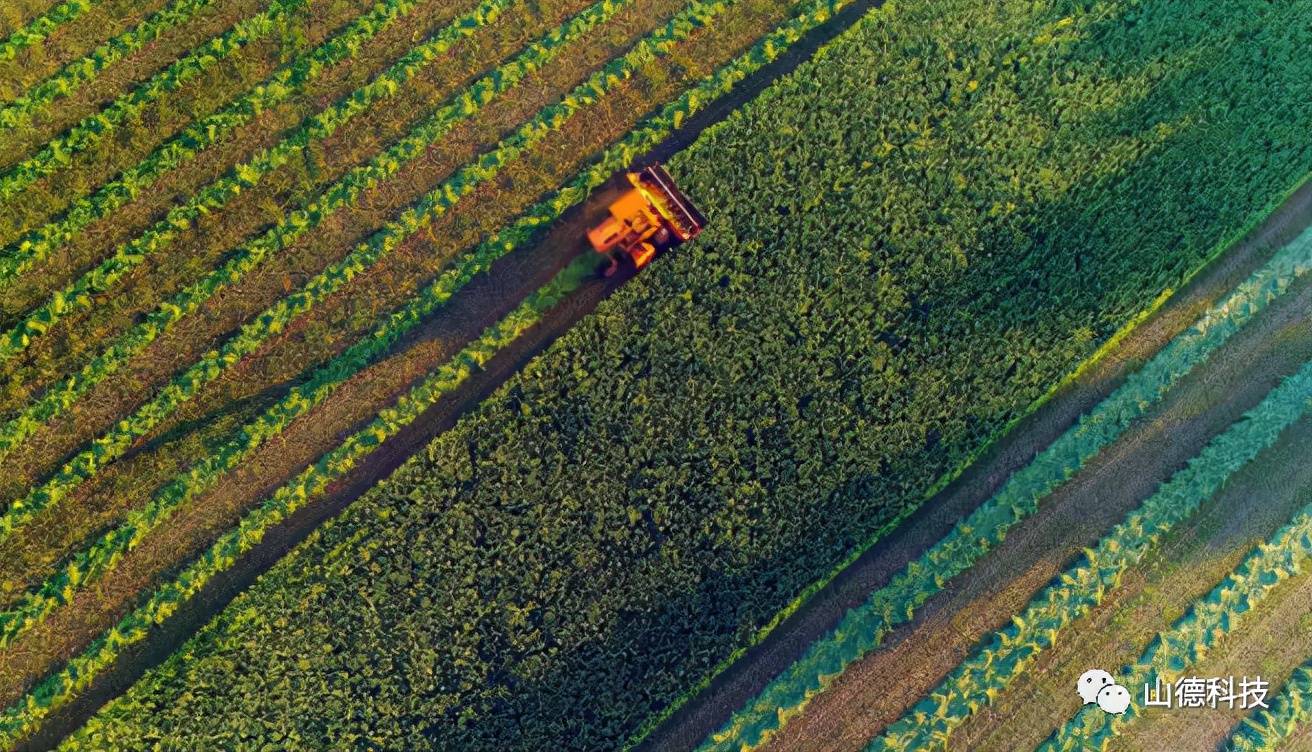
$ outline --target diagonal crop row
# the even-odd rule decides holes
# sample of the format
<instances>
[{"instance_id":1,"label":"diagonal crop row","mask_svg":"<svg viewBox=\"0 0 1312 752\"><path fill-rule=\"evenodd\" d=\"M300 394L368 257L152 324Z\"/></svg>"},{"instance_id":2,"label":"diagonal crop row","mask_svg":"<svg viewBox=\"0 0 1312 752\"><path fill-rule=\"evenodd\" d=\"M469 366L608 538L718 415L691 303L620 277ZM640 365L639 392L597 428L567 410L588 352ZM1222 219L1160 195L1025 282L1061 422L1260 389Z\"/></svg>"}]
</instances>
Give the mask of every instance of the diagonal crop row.
<instances>
[{"instance_id":1,"label":"diagonal crop row","mask_svg":"<svg viewBox=\"0 0 1312 752\"><path fill-rule=\"evenodd\" d=\"M846 667L880 645L891 629L912 619L917 609L1001 542L1011 528L1037 511L1040 503L1158 402L1178 381L1223 345L1232 335L1312 269L1312 229L1296 238L1167 344L1152 359L1005 482L998 491L922 555L904 567L862 604L849 610L830 633L810 646L804 655L777 676L698 749L726 751L755 748L797 714Z\"/></svg>"},{"instance_id":2,"label":"diagonal crop row","mask_svg":"<svg viewBox=\"0 0 1312 752\"><path fill-rule=\"evenodd\" d=\"M413 10L420 0L381 0L369 11L315 49L296 58L223 109L192 124L94 194L75 200L59 219L34 230L7 247L0 256L0 283L10 280L43 259L91 223L104 217L131 201L163 175L187 162L263 112L291 98L332 66L349 59L367 41ZM381 96L390 96L395 89L376 83L361 88L321 112L304 127L245 165L245 177L257 179L304 147L308 141L324 137ZM510 0L487 0L446 27L431 40L411 50L393 70L410 72L498 17ZM154 230L175 233L189 226L203 210L214 211L239 190L250 186L233 174L198 191L184 207L176 207ZM0 361L26 342L10 333L0 345ZM62 292L69 307L69 290Z\"/></svg>"},{"instance_id":3,"label":"diagonal crop row","mask_svg":"<svg viewBox=\"0 0 1312 752\"><path fill-rule=\"evenodd\" d=\"M1295 669L1279 693L1269 704L1268 708L1260 708L1243 720L1231 735L1224 748L1236 752L1275 752L1312 722L1312 661Z\"/></svg>"},{"instance_id":4,"label":"diagonal crop row","mask_svg":"<svg viewBox=\"0 0 1312 752\"><path fill-rule=\"evenodd\" d=\"M664 53L730 6L730 2L694 3L564 97L517 130L497 148L468 165L353 250L347 257L317 275L303 289L273 305L217 350L188 369L156 397L87 452L106 446L124 448L198 390L291 321L348 283L446 211L476 187L493 178L507 164L557 128L579 110L600 101L617 84L631 77L644 62ZM0 616L0 650L17 637L67 601L82 586L112 568L119 559L186 502L209 489L268 440L331 395L341 384L385 351L418 318L403 310L401 318L387 321L384 331L359 341L238 431L235 437L164 486L145 507L129 513L123 523L74 556L61 571ZM614 8L624 4L618 0L605 0L592 8ZM102 454L97 462L101 465L113 459ZM471 275L458 277L461 285Z\"/></svg>"},{"instance_id":5,"label":"diagonal crop row","mask_svg":"<svg viewBox=\"0 0 1312 752\"><path fill-rule=\"evenodd\" d=\"M1204 657L1210 648L1238 629L1279 584L1304 571L1312 555L1312 504L1298 512L1290 522L1249 553L1242 563L1168 629L1158 634L1136 661L1122 670L1117 682L1126 687L1154 684L1158 680L1173 682ZM1056 752L1060 750L1108 750L1116 736L1140 716L1138 709L1133 704L1121 715L1101 713L1093 706L1084 706L1035 751ZM1295 696L1281 714L1290 717L1307 711ZM1275 721L1274 715L1269 729L1288 728L1288 722ZM1297 673L1291 679L1297 693L1299 677Z\"/></svg>"},{"instance_id":6,"label":"diagonal crop row","mask_svg":"<svg viewBox=\"0 0 1312 752\"><path fill-rule=\"evenodd\" d=\"M87 55L64 66L58 73L35 85L20 97L0 107L0 127L14 128L36 111L59 98L67 96L108 67L142 48L168 30L184 24L202 10L213 4L215 0L175 0L172 4L155 12L135 27L104 43Z\"/></svg>"},{"instance_id":7,"label":"diagonal crop row","mask_svg":"<svg viewBox=\"0 0 1312 752\"><path fill-rule=\"evenodd\" d=\"M347 173L309 205L287 215L258 238L242 246L229 262L172 298L81 369L48 390L0 429L0 455L11 449L46 422L66 411L83 393L112 374L221 289L234 285L271 253L278 252L314 228L334 211L353 204L366 190L400 171L457 123L478 113L485 105L557 55L564 45L581 37L611 16L631 0L603 0L584 10L525 49L522 53L451 97L426 120L381 155ZM351 98L340 110L317 120L298 135L235 170L217 183L217 196L208 189L175 210L150 232L121 247L114 257L42 308L61 305L38 318L43 323L59 317L64 308L90 304L92 293L101 290L177 234L174 224L187 227L188 215L200 216L300 151L311 137L325 137L343 122L340 114L355 115L369 103L399 90L399 86L423 67L424 62L455 42L466 19L460 20L366 87L371 95ZM486 0L481 10L505 0ZM0 537L8 529L0 520Z\"/></svg>"},{"instance_id":8,"label":"diagonal crop row","mask_svg":"<svg viewBox=\"0 0 1312 752\"><path fill-rule=\"evenodd\" d=\"M231 567L237 558L259 542L267 530L352 469L384 441L415 420L429 407L456 389L495 354L538 322L543 314L572 291L593 266L589 263L583 269L578 263L566 269L513 310L376 417L370 423L276 491L263 505L220 539L176 579L157 590L149 600L94 643L85 654L0 718L0 743L12 744L34 729L47 714L66 703L70 697L126 647L143 639L153 625L167 619L182 603L197 593L214 575Z\"/></svg>"},{"instance_id":9,"label":"diagonal crop row","mask_svg":"<svg viewBox=\"0 0 1312 752\"><path fill-rule=\"evenodd\" d=\"M103 0L64 0L29 22L23 27L11 33L0 46L0 60L13 60L19 52L43 41L62 26L71 22L98 4Z\"/></svg>"},{"instance_id":10,"label":"diagonal crop row","mask_svg":"<svg viewBox=\"0 0 1312 752\"><path fill-rule=\"evenodd\" d=\"M1174 475L1073 565L1030 601L1026 609L960 664L931 692L889 727L866 748L871 751L944 748L951 732L1003 690L1033 663L1039 654L1056 642L1064 628L1086 614L1118 586L1122 573L1141 562L1167 532L1187 518L1233 474L1274 442L1280 433L1312 407L1312 362L1274 388L1259 404L1208 443L1194 459Z\"/></svg>"},{"instance_id":11,"label":"diagonal crop row","mask_svg":"<svg viewBox=\"0 0 1312 752\"><path fill-rule=\"evenodd\" d=\"M119 244L108 258L58 292L0 337L0 364L18 354L63 317L94 305L93 296L105 291L152 254L160 253L204 215L220 210L238 194L259 184L266 176L303 153L310 144L326 139L368 108L401 92L401 87L461 39L497 17L510 0L484 0L474 10L454 20L369 83L314 116L274 146L261 151L194 194L137 237ZM202 150L190 138L170 143L166 157L158 162L151 160L144 170L106 188L114 192L104 205L55 224L43 243L20 246L21 255L0 263L0 277L6 272L17 273L56 248L77 228L63 226L67 222L84 225L131 199L155 177ZM384 3L375 9L385 17L395 18L391 4L414 7L412 0ZM15 440L6 429L0 436L0 453L10 447ZM212 123L205 128L207 145L218 139L217 124ZM256 103L252 113L263 103Z\"/></svg>"},{"instance_id":12,"label":"diagonal crop row","mask_svg":"<svg viewBox=\"0 0 1312 752\"><path fill-rule=\"evenodd\" d=\"M174 579L157 589L148 600L20 701L0 714L0 746L12 743L31 733L47 716L73 699L124 651L145 639L153 627L163 623L183 604L202 590L212 579L233 566L239 558L259 543L268 531L323 492L330 482L343 476L375 447L378 434L367 428L355 435L358 439L339 446L278 491L224 535ZM638 126L554 194L530 208L518 220L478 246L467 262L482 270L498 258L519 249L615 173L667 137L687 119L728 92L749 75L780 56L801 37L830 18L842 0L818 0L799 7L793 17ZM441 376L428 379L373 423L384 432L390 420L393 434L448 391L435 388L445 380ZM472 276L474 272L456 267L443 274L410 304L411 311L425 298L444 295L459 276ZM541 311L555 301L537 294ZM472 352L483 352L487 344L482 342ZM503 333L509 316L500 323ZM570 290L557 288L562 296Z\"/></svg>"},{"instance_id":13,"label":"diagonal crop row","mask_svg":"<svg viewBox=\"0 0 1312 752\"><path fill-rule=\"evenodd\" d=\"M90 148L116 130L120 124L249 44L275 33L285 19L309 0L273 0L269 7L260 13L237 23L227 31L188 53L132 90L120 96L100 111L88 116L34 154L15 165L0 175L0 201L9 201L39 179L69 165L75 155ZM9 119L0 118L0 124L14 125L17 121L12 115Z\"/></svg>"}]
</instances>

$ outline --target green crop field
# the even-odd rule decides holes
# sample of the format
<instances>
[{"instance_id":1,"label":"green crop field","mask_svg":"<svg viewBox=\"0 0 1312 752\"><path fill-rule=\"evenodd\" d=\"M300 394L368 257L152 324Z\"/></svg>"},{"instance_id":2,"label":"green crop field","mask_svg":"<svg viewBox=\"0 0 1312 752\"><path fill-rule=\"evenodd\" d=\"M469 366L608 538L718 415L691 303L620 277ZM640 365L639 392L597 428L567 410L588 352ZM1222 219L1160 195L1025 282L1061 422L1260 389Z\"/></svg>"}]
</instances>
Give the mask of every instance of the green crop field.
<instances>
[{"instance_id":1,"label":"green crop field","mask_svg":"<svg viewBox=\"0 0 1312 752\"><path fill-rule=\"evenodd\" d=\"M1107 748L1165 725L1160 714L1055 705L1032 715L979 712L1063 683L1085 656L1068 635L1107 618L1134 624L1107 669L1129 687L1236 659L1306 591L1309 516L1293 457L1310 398L1312 233L1299 189L1312 165L1312 5L1251 0L945 0L921 3L838 0L264 0L20 3L0 13L0 560L0 747L90 749L924 749ZM602 280L582 234L616 194L614 175L657 156L709 221L704 233L640 270ZM1305 731L1308 640L1265 658L1280 701L1266 712L1217 720L1207 738L1269 750ZM1258 472L1292 474L1262 514L1213 528L1214 499ZM960 644L917 666L924 619L952 615ZM912 678L904 689L870 701L868 676L895 669ZM1219 551L1195 583L1183 572L1196 540ZM1086 493L1108 496L1107 510L1055 525ZM828 616L831 589L851 580L865 588ZM963 514L933 512L961 487L975 499ZM871 557L893 557L885 575L846 577ZM1178 612L1138 606L1159 589ZM758 650L802 633L783 654Z\"/></svg>"}]
</instances>

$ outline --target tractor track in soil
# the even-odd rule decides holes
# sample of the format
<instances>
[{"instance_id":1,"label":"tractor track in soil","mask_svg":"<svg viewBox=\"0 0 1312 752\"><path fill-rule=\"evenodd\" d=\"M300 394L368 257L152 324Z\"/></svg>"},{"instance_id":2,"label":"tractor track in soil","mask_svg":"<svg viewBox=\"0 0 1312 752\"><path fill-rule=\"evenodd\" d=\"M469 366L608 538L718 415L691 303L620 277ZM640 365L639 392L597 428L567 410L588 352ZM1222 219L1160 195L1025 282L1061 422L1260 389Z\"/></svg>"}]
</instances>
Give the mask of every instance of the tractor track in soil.
<instances>
[{"instance_id":1,"label":"tractor track in soil","mask_svg":"<svg viewBox=\"0 0 1312 752\"><path fill-rule=\"evenodd\" d=\"M39 731L15 748L21 750L49 749L155 665L163 661L252 582L321 524L335 516L497 389L506 380L634 275L633 270L623 269L611 279L592 278L542 318L542 322L499 353L449 397L442 400L384 444L349 475L331 486L319 501L299 511L274 529L232 568L212 580L199 595L182 606L165 625L137 646L124 652L111 668L99 674L88 690L50 716ZM490 271L474 279L445 307L396 345L384 361L429 342L467 341L494 322L588 249L583 238L585 230L604 216L609 202L619 195L624 181L617 176L578 206L566 212L539 241L495 263ZM775 60L736 85L733 91L686 120L674 133L648 152L639 162L662 161L693 142L706 128L711 127L793 68L883 0L859 0L801 38Z\"/></svg>"}]
</instances>

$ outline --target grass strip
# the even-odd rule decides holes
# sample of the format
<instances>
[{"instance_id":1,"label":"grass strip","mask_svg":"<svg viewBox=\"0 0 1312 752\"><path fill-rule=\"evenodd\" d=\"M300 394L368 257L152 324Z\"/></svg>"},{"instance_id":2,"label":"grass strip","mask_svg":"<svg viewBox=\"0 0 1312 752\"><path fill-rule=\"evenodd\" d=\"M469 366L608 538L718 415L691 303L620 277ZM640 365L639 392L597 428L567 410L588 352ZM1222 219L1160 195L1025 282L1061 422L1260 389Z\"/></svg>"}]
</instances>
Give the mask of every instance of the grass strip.
<instances>
[{"instance_id":1,"label":"grass strip","mask_svg":"<svg viewBox=\"0 0 1312 752\"><path fill-rule=\"evenodd\" d=\"M198 593L214 577L232 567L240 557L260 542L269 529L312 501L331 481L323 474L336 467L340 478L353 466L332 460L352 453L343 445L307 470L244 519L173 580L157 589L146 603L134 610L59 671L34 688L25 698L0 714L0 745L12 744L35 730L46 716L72 699L125 650L145 639L152 627L164 623L180 605ZM684 121L730 91L753 72L777 58L808 31L830 19L842 0L823 0L801 4L794 15L738 57L723 66L633 130L549 198L533 206L514 223L480 245L471 257L483 268L497 258L522 247L569 208L582 202L591 191L676 130ZM419 296L420 300L435 294L455 272L448 272ZM76 737L68 743L79 749Z\"/></svg>"},{"instance_id":2,"label":"grass strip","mask_svg":"<svg viewBox=\"0 0 1312 752\"><path fill-rule=\"evenodd\" d=\"M382 154L374 157L368 164L354 168L305 207L284 216L261 236L241 246L226 264L179 293L114 342L80 370L48 390L0 429L0 456L72 406L82 394L117 371L133 357L220 290L237 283L270 253L278 252L314 228L331 213L356 201L363 192L400 171L457 123L479 112L486 104L554 57L566 43L578 39L630 1L598 2L529 46L523 53L451 97L426 120ZM451 36L442 32L409 61L396 67L366 87L379 94L394 93L430 59L454 43L459 35L450 25ZM166 218L158 228L160 235L143 235L101 266L139 263L147 249L162 239L170 239L175 235ZM109 283L93 274L78 298L90 301L90 292ZM306 141L300 140L272 159L280 164L293 156ZM204 200L194 201L197 216L210 210ZM326 125L309 133L327 133L336 127ZM10 528L0 516L0 537ZM246 167L240 166L234 171L239 180ZM229 186L233 194L240 190L240 182ZM127 269L115 266L115 279ZM488 0L482 8L504 0ZM348 108L353 114L366 105ZM261 166L269 160L256 158ZM68 300L67 296L57 296L56 300ZM191 222L184 216L178 222Z\"/></svg>"},{"instance_id":3,"label":"grass strip","mask_svg":"<svg viewBox=\"0 0 1312 752\"><path fill-rule=\"evenodd\" d=\"M810 699L825 689L846 667L880 645L892 628L910 621L918 608L1000 543L1012 527L1036 512L1041 502L1120 435L1168 392L1173 385L1224 344L1234 333L1286 291L1292 283L1312 270L1312 232L1311 228L1292 241L1166 345L1126 381L1008 479L999 490L921 556L898 571L887 584L873 592L864 603L849 610L830 633L813 643L804 655L778 675L720 729L699 746L699 750L740 750L758 747L804 709Z\"/></svg>"},{"instance_id":4,"label":"grass strip","mask_svg":"<svg viewBox=\"0 0 1312 752\"><path fill-rule=\"evenodd\" d=\"M0 46L0 59L13 60L19 52L43 41L62 26L71 22L99 4L103 0L65 0L10 34Z\"/></svg>"},{"instance_id":5,"label":"grass strip","mask_svg":"<svg viewBox=\"0 0 1312 752\"><path fill-rule=\"evenodd\" d=\"M0 201L10 201L37 180L71 164L74 156L86 150L116 130L118 126L153 103L251 43L277 32L292 13L305 6L308 0L274 0L267 9L256 15L238 22L227 31L195 49L132 90L120 96L102 110L87 117L32 155L5 171L0 177ZM16 102L5 109L0 109L0 126L15 127L20 121Z\"/></svg>"},{"instance_id":6,"label":"grass strip","mask_svg":"<svg viewBox=\"0 0 1312 752\"><path fill-rule=\"evenodd\" d=\"M72 238L77 232L133 200L165 174L181 166L266 110L291 98L332 66L350 59L364 43L413 10L419 0L382 0L336 35L282 68L216 113L194 123L92 195L79 198L58 219L28 233L0 252L0 285L21 274ZM316 115L275 146L260 153L240 168L242 175L231 173L203 188L148 231L156 239L135 251L139 254L159 250L205 211L214 211L316 139L324 138L379 98L395 94L394 88L375 83L361 87ZM510 0L484 0L472 11L459 17L428 41L410 51L393 69L412 73L455 42L496 19ZM79 297L79 289L88 289L84 282L62 290L62 308L53 308L49 302L29 318L50 326L52 315L91 304ZM21 324L0 341L0 362L9 357L43 329ZM124 243L115 249L115 258L132 253L134 246ZM114 271L103 264L96 271L101 277Z\"/></svg>"},{"instance_id":7,"label":"grass strip","mask_svg":"<svg viewBox=\"0 0 1312 752\"><path fill-rule=\"evenodd\" d=\"M198 390L291 321L327 297L401 245L406 238L424 228L479 185L495 177L501 167L544 138L577 112L606 96L614 85L631 77L642 63L672 50L675 45L733 3L729 0L693 4L553 105L548 106L495 149L481 156L357 247L348 256L314 277L303 289L272 306L221 347L184 372L156 397L86 452L110 445L120 452L145 430L155 425ZM0 650L68 601L84 585L100 577L182 505L213 486L273 436L327 398L336 388L382 353L419 319L407 314L335 358L258 417L241 428L235 437L164 486L144 508L132 511L120 525L74 556L62 570L0 615ZM603 0L580 15L570 33L585 34L603 19L595 11L613 12L629 0ZM89 471L60 484L64 494L118 454L84 464ZM17 511L30 512L33 508L25 505Z\"/></svg>"},{"instance_id":8,"label":"grass strip","mask_svg":"<svg viewBox=\"0 0 1312 752\"><path fill-rule=\"evenodd\" d=\"M1225 749L1235 752L1273 752L1283 746L1312 721L1312 660L1295 670L1285 684L1280 692L1269 704L1269 708L1258 708L1240 723L1226 742Z\"/></svg>"},{"instance_id":9,"label":"grass strip","mask_svg":"<svg viewBox=\"0 0 1312 752\"><path fill-rule=\"evenodd\" d=\"M867 747L870 751L945 748L952 731L1001 692L1061 635L1063 628L1083 616L1119 584L1122 573L1139 563L1164 535L1189 516L1233 474L1274 442L1280 433L1312 407L1312 362L1274 388L1260 403L1216 437L1104 538L1030 601L1026 609L953 670L930 694L911 708Z\"/></svg>"},{"instance_id":10,"label":"grass strip","mask_svg":"<svg viewBox=\"0 0 1312 752\"><path fill-rule=\"evenodd\" d=\"M1312 503L1297 513L1290 522L1250 552L1243 562L1167 630L1159 633L1135 662L1121 671L1116 682L1129 689L1157 682L1173 683L1206 655L1209 649L1239 628L1278 585L1303 571L1312 555L1312 507ZM1036 749L1042 752L1055 752L1059 750L1110 750L1115 737L1140 716L1139 709L1132 703L1122 715L1110 715L1093 706L1086 705ZM1287 717L1280 721L1270 716L1272 731L1290 728L1289 717L1307 712L1296 695L1290 695L1291 704L1282 711ZM1300 692L1297 672L1292 679L1295 693Z\"/></svg>"}]
</instances>

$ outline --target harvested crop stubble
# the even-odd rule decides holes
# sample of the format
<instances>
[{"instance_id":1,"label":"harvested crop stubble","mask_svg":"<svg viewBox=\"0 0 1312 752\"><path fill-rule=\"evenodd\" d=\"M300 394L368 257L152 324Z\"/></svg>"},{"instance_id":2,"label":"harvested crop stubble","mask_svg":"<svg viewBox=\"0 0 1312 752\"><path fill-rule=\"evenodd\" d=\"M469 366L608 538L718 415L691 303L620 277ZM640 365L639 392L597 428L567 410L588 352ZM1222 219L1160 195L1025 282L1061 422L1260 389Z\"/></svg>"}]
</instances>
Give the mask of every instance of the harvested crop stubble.
<instances>
[{"instance_id":1,"label":"harvested crop stubble","mask_svg":"<svg viewBox=\"0 0 1312 752\"><path fill-rule=\"evenodd\" d=\"M86 739L219 738L246 723L252 734L350 732L395 741L430 739L460 749L618 748L650 718L744 644L800 591L903 511L1139 310L1256 218L1312 168L1312 87L1304 54L1310 34L1285 16L1208 66L1190 67L1191 36L1262 10L1263 2L1163 2L1182 30L1160 48L1135 26L1148 7L1109 4L1089 33L1063 34L1062 18L1086 3L1045 6L955 0L877 10L670 162L675 176L712 218L700 241L644 271L457 427L271 571L182 652L98 718ZM981 48L1009 28L1029 28L1034 13L1052 23L1043 41L1015 40L993 82L974 76Z\"/></svg>"}]
</instances>

